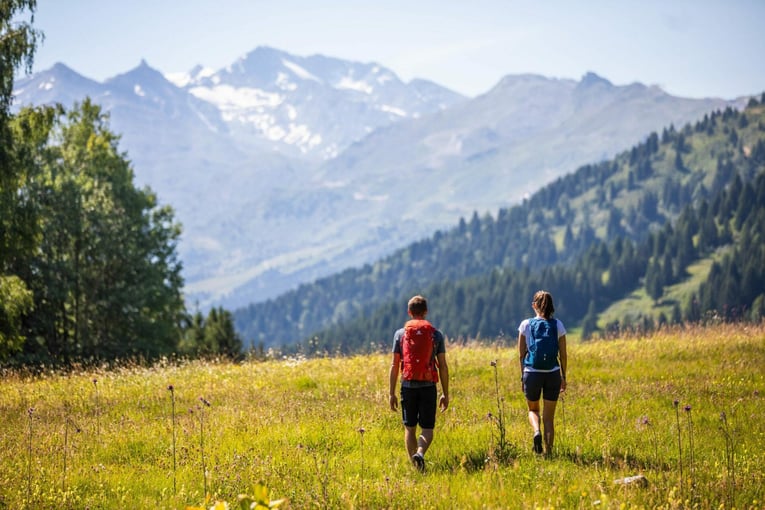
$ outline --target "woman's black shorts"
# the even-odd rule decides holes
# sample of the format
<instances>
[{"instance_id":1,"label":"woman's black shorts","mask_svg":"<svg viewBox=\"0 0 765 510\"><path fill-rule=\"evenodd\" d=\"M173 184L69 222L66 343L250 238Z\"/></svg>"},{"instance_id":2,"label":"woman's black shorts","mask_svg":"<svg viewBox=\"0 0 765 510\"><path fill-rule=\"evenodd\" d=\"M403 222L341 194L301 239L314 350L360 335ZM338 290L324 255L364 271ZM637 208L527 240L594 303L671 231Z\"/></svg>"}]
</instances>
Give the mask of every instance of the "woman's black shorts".
<instances>
[{"instance_id":1,"label":"woman's black shorts","mask_svg":"<svg viewBox=\"0 0 765 510\"><path fill-rule=\"evenodd\" d=\"M544 400L553 401L557 401L560 393L562 379L560 370L556 370L552 372L523 372L523 389L527 400L534 402L540 400L540 395Z\"/></svg>"}]
</instances>

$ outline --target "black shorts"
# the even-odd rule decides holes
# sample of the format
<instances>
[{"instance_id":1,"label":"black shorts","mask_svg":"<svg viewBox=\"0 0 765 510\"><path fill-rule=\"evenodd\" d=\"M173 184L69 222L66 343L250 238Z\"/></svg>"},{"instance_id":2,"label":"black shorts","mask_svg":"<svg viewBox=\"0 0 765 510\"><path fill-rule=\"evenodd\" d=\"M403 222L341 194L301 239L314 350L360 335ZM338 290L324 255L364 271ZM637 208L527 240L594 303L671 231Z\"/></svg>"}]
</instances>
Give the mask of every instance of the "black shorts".
<instances>
[{"instance_id":1,"label":"black shorts","mask_svg":"<svg viewBox=\"0 0 765 510\"><path fill-rule=\"evenodd\" d=\"M404 387L401 388L401 402L403 422L406 427L414 427L419 424L422 429L432 429L435 427L437 404L437 390L436 385L414 388Z\"/></svg>"},{"instance_id":2,"label":"black shorts","mask_svg":"<svg viewBox=\"0 0 765 510\"><path fill-rule=\"evenodd\" d=\"M527 400L534 402L539 401L541 395L544 400L553 401L557 401L559 397L562 379L560 369L552 372L523 372L523 389Z\"/></svg>"}]
</instances>

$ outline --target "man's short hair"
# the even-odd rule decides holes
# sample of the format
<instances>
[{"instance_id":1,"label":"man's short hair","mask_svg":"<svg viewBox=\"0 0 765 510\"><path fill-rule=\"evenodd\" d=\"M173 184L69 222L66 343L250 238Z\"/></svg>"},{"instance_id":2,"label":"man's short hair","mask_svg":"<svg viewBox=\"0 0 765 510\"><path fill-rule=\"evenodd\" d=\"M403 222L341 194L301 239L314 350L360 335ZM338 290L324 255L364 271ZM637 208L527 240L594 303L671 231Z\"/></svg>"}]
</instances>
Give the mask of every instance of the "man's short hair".
<instances>
[{"instance_id":1,"label":"man's short hair","mask_svg":"<svg viewBox=\"0 0 765 510\"><path fill-rule=\"evenodd\" d=\"M419 316L424 315L428 310L427 299L420 295L416 295L409 300L408 305L408 310L412 315Z\"/></svg>"}]
</instances>

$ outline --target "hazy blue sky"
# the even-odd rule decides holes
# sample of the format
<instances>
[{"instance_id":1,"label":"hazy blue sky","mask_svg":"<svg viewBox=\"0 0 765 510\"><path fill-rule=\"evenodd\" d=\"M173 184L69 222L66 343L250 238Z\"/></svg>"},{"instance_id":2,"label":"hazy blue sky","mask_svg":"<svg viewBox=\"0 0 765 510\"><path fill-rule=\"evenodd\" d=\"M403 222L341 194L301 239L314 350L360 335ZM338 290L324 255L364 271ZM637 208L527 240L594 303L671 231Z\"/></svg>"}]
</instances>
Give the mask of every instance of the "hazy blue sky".
<instances>
[{"instance_id":1,"label":"hazy blue sky","mask_svg":"<svg viewBox=\"0 0 765 510\"><path fill-rule=\"evenodd\" d=\"M196 63L219 70L262 44L302 56L317 54L363 62L376 62L396 72L403 79L426 78L470 96L486 92L506 74L535 73L550 77L578 79L590 70L619 85L638 81L648 85L658 85L671 94L689 97L734 97L765 92L765 0L628 0L622 1L516 0L349 0L344 2L328 0L38 0L35 26L47 36L37 53L34 70L43 70L60 61L98 82L133 68L143 59L162 72L189 71Z\"/></svg>"}]
</instances>

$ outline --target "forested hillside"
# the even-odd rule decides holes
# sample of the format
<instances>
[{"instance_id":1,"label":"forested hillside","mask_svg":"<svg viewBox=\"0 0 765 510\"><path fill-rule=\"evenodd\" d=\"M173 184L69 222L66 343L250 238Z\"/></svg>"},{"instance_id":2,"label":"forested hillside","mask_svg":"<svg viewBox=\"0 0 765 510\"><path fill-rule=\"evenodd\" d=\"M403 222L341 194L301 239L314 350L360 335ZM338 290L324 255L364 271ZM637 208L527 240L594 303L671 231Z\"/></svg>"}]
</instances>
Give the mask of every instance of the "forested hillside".
<instances>
[{"instance_id":1,"label":"forested hillside","mask_svg":"<svg viewBox=\"0 0 765 510\"><path fill-rule=\"evenodd\" d=\"M405 317L405 299L414 292L424 292L433 302L431 317L453 337L513 335L517 320L528 314L528 301L534 289L547 288L558 297L558 313L573 327L581 322L586 336L596 329L599 310L648 282L650 293L658 300L664 287L685 278L689 262L729 246L728 256L714 266L709 279L725 274L732 286L736 276L731 268L745 268L737 258L758 254L751 245L742 253L742 241L762 245L761 235L749 236L747 232L758 232L763 196L757 194L765 161L765 107L754 99L743 113L732 109L711 113L695 124L650 134L643 143L609 161L588 165L540 190L522 204L480 217L477 213L451 230L433 235L375 263L305 285L276 299L234 312L237 326L247 344L285 345L309 338L299 348L310 351L347 352L386 342L392 331ZM746 306L751 315L757 295L719 301L701 287L691 309L683 311L684 303L677 303L677 312L667 320L693 317L706 310ZM749 264L750 272L762 274L762 256Z\"/></svg>"},{"instance_id":2,"label":"forested hillside","mask_svg":"<svg viewBox=\"0 0 765 510\"><path fill-rule=\"evenodd\" d=\"M87 98L67 111L59 105L11 111L14 72L23 64L30 69L38 40L43 36L30 25L36 1L17 1L0 9L0 365L66 365L107 362L129 358L150 360L165 355L239 354L242 343L234 332L232 314L222 309L212 309L206 319L199 313L190 317L182 297L182 265L176 251L181 230L171 207L160 204L152 189L135 187L132 164L119 147L119 136L110 130L107 114Z\"/></svg>"}]
</instances>

